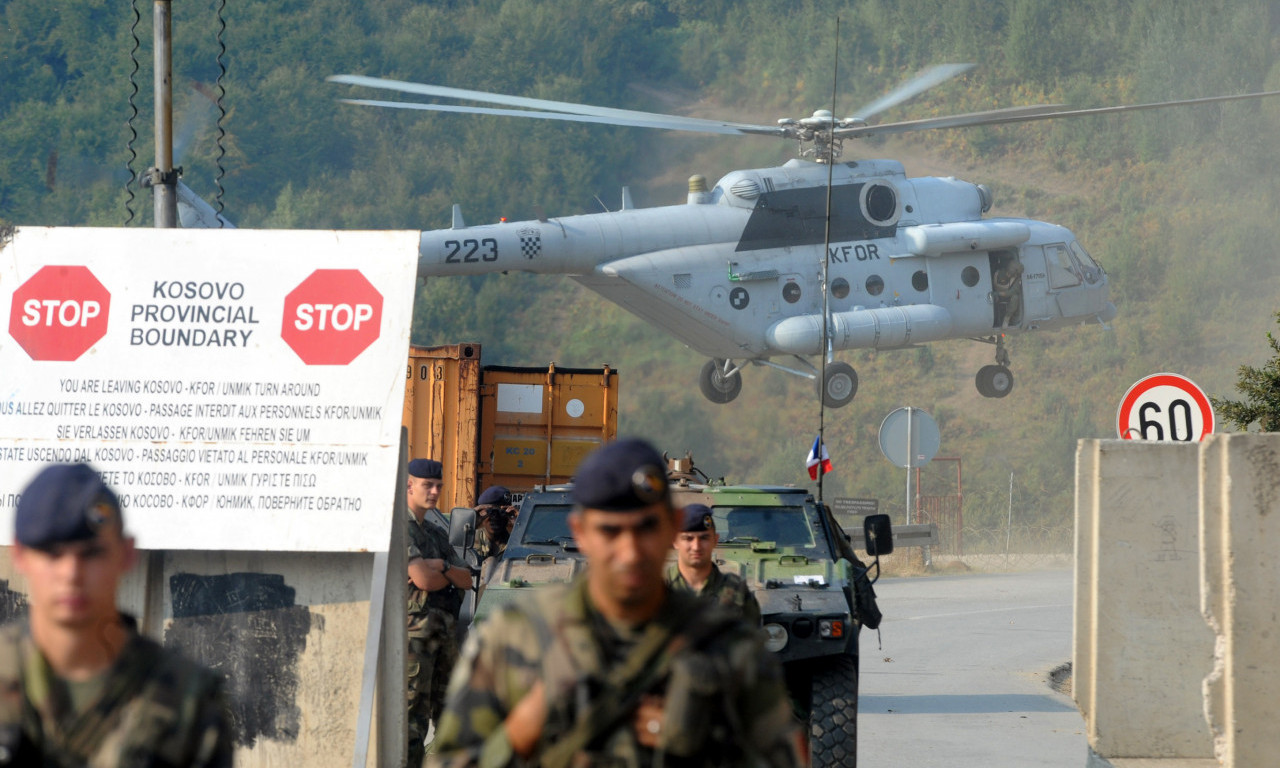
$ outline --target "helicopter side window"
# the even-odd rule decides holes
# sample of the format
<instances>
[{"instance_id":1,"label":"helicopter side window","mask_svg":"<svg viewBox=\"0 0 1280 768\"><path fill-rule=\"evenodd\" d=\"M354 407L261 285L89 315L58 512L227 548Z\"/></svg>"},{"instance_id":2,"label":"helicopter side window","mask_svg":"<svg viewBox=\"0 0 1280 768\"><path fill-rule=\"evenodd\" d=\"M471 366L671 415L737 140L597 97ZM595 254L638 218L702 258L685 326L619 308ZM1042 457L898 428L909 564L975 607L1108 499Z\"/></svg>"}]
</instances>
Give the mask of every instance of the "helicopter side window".
<instances>
[{"instance_id":1,"label":"helicopter side window","mask_svg":"<svg viewBox=\"0 0 1280 768\"><path fill-rule=\"evenodd\" d=\"M917 270L912 277L912 284L914 289L919 292L927 291L929 282L927 273L923 270Z\"/></svg>"},{"instance_id":2,"label":"helicopter side window","mask_svg":"<svg viewBox=\"0 0 1280 768\"><path fill-rule=\"evenodd\" d=\"M1070 244L1071 250L1081 267L1086 281L1091 284L1098 282L1102 275L1102 269L1079 243L1078 241L1073 240Z\"/></svg>"},{"instance_id":3,"label":"helicopter side window","mask_svg":"<svg viewBox=\"0 0 1280 768\"><path fill-rule=\"evenodd\" d=\"M1050 286L1053 290L1075 286L1081 284L1081 278L1068 250L1064 244L1045 245L1044 251L1048 268Z\"/></svg>"},{"instance_id":4,"label":"helicopter side window","mask_svg":"<svg viewBox=\"0 0 1280 768\"><path fill-rule=\"evenodd\" d=\"M879 275L872 275L867 278L865 285L866 290L869 295L876 296L880 294L884 288L884 281Z\"/></svg>"}]
</instances>

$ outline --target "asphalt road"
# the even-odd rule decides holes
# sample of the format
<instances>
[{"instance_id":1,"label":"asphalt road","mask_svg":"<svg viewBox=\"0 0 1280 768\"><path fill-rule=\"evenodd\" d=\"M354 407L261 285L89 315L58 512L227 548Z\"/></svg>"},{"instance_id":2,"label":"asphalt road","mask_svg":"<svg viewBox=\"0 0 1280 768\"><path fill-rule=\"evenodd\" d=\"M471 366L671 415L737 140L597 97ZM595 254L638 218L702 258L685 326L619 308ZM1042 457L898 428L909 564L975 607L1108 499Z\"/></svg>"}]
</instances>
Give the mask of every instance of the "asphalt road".
<instances>
[{"instance_id":1,"label":"asphalt road","mask_svg":"<svg viewBox=\"0 0 1280 768\"><path fill-rule=\"evenodd\" d=\"M1073 575L1069 569L1020 573L974 574L882 579L875 585L883 617L879 646L875 631L862 632L858 764L864 768L879 766L1017 768L1043 767L1081 768L1086 764L1087 746L1082 717L1069 697L1050 688L1049 672L1071 660Z\"/></svg>"}]
</instances>

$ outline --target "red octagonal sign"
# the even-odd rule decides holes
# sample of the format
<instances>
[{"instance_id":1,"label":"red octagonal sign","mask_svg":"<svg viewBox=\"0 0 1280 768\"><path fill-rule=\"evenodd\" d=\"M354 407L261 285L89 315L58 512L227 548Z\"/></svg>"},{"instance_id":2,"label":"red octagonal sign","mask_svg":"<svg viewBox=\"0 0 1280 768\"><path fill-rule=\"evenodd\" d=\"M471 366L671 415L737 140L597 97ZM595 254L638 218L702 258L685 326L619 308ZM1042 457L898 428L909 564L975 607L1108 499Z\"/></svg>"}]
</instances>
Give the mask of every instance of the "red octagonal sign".
<instances>
[{"instance_id":1,"label":"red octagonal sign","mask_svg":"<svg viewBox=\"0 0 1280 768\"><path fill-rule=\"evenodd\" d=\"M10 315L9 333L33 360L62 361L75 361L107 333L110 294L86 266L45 265L14 292Z\"/></svg>"},{"instance_id":2,"label":"red octagonal sign","mask_svg":"<svg viewBox=\"0 0 1280 768\"><path fill-rule=\"evenodd\" d=\"M302 361L309 365L344 365L350 363L380 336L382 296L360 271L352 269L317 269L285 297L281 336Z\"/></svg>"}]
</instances>

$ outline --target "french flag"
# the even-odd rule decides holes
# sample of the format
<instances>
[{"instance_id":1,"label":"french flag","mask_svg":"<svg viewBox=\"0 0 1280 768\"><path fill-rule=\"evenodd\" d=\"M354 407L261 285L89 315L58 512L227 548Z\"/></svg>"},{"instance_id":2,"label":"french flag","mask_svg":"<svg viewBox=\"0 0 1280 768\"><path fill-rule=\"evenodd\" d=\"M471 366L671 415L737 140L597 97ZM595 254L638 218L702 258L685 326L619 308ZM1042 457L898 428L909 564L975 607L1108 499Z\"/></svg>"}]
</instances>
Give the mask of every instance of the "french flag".
<instances>
[{"instance_id":1,"label":"french flag","mask_svg":"<svg viewBox=\"0 0 1280 768\"><path fill-rule=\"evenodd\" d=\"M817 480L820 474L824 475L831 472L833 468L827 450L819 435L814 441L806 460L806 466L811 480Z\"/></svg>"}]
</instances>

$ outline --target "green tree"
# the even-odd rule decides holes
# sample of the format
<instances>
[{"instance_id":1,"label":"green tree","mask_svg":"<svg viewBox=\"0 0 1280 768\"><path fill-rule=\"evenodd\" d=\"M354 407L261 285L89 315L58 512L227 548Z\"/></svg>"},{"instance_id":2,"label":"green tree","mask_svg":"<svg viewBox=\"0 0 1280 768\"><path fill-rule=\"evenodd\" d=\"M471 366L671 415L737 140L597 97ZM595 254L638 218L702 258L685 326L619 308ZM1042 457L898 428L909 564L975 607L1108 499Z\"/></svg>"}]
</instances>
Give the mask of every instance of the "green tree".
<instances>
[{"instance_id":1,"label":"green tree","mask_svg":"<svg viewBox=\"0 0 1280 768\"><path fill-rule=\"evenodd\" d=\"M1267 335L1269 345L1276 354L1263 368L1242 365L1238 370L1240 376L1235 388L1244 396L1244 401L1236 401L1215 397L1210 398L1213 406L1222 417L1242 431L1246 431L1251 423L1258 422L1263 432L1280 432L1280 343L1270 331ZM1280 312L1276 312L1276 319L1280 324Z\"/></svg>"}]
</instances>

